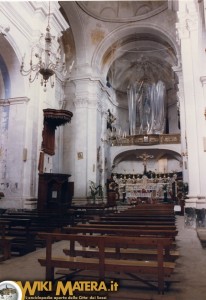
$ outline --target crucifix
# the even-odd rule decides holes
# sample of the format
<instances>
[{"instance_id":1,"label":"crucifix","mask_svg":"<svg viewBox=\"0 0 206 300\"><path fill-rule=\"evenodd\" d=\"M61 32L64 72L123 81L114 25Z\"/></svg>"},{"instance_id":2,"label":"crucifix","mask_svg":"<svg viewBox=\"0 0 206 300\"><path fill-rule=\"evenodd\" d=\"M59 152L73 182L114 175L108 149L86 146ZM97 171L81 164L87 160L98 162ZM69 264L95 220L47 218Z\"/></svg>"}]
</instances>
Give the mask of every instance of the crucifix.
<instances>
[{"instance_id":1,"label":"crucifix","mask_svg":"<svg viewBox=\"0 0 206 300\"><path fill-rule=\"evenodd\" d=\"M153 158L155 156L151 155L146 154L148 153L144 153L140 156L137 156L137 158L139 158L143 160L144 171L143 174L146 174L147 172L147 162L149 158Z\"/></svg>"}]
</instances>

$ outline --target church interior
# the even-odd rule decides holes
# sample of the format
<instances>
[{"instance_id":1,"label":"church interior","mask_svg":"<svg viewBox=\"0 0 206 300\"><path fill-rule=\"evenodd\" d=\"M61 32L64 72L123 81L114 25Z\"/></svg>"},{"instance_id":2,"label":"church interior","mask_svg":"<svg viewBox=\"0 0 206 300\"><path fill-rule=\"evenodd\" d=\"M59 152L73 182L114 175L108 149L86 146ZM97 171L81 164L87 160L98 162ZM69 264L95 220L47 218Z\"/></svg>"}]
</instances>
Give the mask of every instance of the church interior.
<instances>
[{"instance_id":1,"label":"church interior","mask_svg":"<svg viewBox=\"0 0 206 300\"><path fill-rule=\"evenodd\" d=\"M206 76L204 66L206 62L206 0L172 0L146 1L0 1L0 267L5 275L0 275L0 280L54 280L57 275L52 273L52 268L61 267L56 260L52 267L48 257L44 259L40 257L51 252L52 240L55 253L61 252L57 245L65 247L67 241L99 246L99 262L95 269L91 262L96 254L86 253L87 262L80 249L63 249L64 254L80 257L77 266L67 259L66 271L76 269L99 270L100 278L104 278L107 268L128 274L132 273L135 265L138 272L157 276L156 286L148 279L140 279L138 274L129 277L147 285L146 291L141 288L129 296L121 294L103 295L101 299L152 299L203 300L206 290L202 281L185 277L185 273L192 275L192 267L204 279L206 229L206 194L205 175L206 155ZM154 260L154 254L136 253L117 251L111 257L105 248L116 240L124 248L133 240L133 249L138 242L148 248L152 237L157 245L157 267L142 266L147 261ZM13 277L12 265L23 264L24 259L28 261L23 279L19 272ZM36 268L35 278L30 276L28 266ZM161 255L159 242L164 236L164 249ZM170 286L165 277L169 276L175 274ZM62 272L60 278L68 279L72 275ZM183 278L176 280L176 273L181 273ZM105 262L108 254L111 264ZM169 247L171 251L168 258L166 254ZM197 266L188 263L194 260ZM189 244L192 250L188 254ZM153 289L157 286L158 294ZM194 281L199 288L195 289ZM109 240L111 234L114 241Z\"/></svg>"}]
</instances>

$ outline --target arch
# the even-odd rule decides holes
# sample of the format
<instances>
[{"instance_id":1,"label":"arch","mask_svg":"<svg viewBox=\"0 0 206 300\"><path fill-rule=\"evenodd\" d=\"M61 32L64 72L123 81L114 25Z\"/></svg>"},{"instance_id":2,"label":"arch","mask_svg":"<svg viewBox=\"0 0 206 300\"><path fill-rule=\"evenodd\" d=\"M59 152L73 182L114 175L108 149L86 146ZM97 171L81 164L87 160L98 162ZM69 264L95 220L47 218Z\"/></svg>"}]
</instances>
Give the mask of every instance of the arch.
<instances>
[{"instance_id":1,"label":"arch","mask_svg":"<svg viewBox=\"0 0 206 300\"><path fill-rule=\"evenodd\" d=\"M115 55L111 55L114 48L120 48L124 46L129 43L128 37L132 38L134 39L139 34L143 34L152 36L160 39L165 42L171 47L171 51L173 51L177 60L180 56L180 50L178 46L174 37L168 31L157 25L149 23L143 22L141 25L134 23L127 25L123 25L116 29L111 32L100 44L97 48L93 56L92 61L92 67L97 66L102 75L106 76L106 75L110 66L116 58ZM175 61L176 65L179 62Z\"/></svg>"},{"instance_id":2,"label":"arch","mask_svg":"<svg viewBox=\"0 0 206 300\"><path fill-rule=\"evenodd\" d=\"M151 149L151 146L143 146L145 147L140 146L138 147L134 145L134 146L111 147L111 164L115 164L115 160L119 160L119 157L126 155L133 152L133 153L138 152L146 152L151 153L155 151L158 153L163 152L161 153L166 152L171 154L174 156L178 159L178 161L181 156L181 144L163 144Z\"/></svg>"},{"instance_id":3,"label":"arch","mask_svg":"<svg viewBox=\"0 0 206 300\"><path fill-rule=\"evenodd\" d=\"M181 156L176 150L172 150L167 147L168 148L162 149L147 148L137 149L130 149L120 152L113 158L112 165L112 172L116 172L120 165L120 168L125 168L124 171L129 173L138 169L142 162L140 158L145 152L149 157L150 155L150 161L149 159L147 163L152 162L152 165L149 165L153 167L149 170L153 170L160 160L165 157L170 163L167 169L170 173L174 171L174 169L178 170L178 166L181 161ZM171 168L171 161L173 162L172 165L175 169ZM174 161L176 161L175 165Z\"/></svg>"},{"instance_id":4,"label":"arch","mask_svg":"<svg viewBox=\"0 0 206 300\"><path fill-rule=\"evenodd\" d=\"M86 44L85 37L86 37L84 24L82 21L82 19L76 3L71 1L68 6L67 0L60 3L60 4L64 11L68 19L69 24L73 34L74 43L75 45L76 59L78 59L76 62L77 65L85 64L87 55L86 54Z\"/></svg>"},{"instance_id":5,"label":"arch","mask_svg":"<svg viewBox=\"0 0 206 300\"><path fill-rule=\"evenodd\" d=\"M7 67L3 58L0 53L0 67L1 75L2 79L1 84L3 84L3 85L0 92L0 98L3 99L8 99L10 97L11 87L11 82L9 74ZM2 92L3 89L3 94Z\"/></svg>"},{"instance_id":6,"label":"arch","mask_svg":"<svg viewBox=\"0 0 206 300\"><path fill-rule=\"evenodd\" d=\"M16 47L15 43L10 44L12 43L9 41L13 40L10 35L9 39L8 37L0 36L0 59L1 69L3 70L4 74L4 80L3 78L5 89L5 98L7 99L11 97L16 97L24 95L25 86L24 85L24 79L20 73L20 61L19 57L20 57L18 50L19 48ZM15 46L15 48L12 47Z\"/></svg>"}]
</instances>

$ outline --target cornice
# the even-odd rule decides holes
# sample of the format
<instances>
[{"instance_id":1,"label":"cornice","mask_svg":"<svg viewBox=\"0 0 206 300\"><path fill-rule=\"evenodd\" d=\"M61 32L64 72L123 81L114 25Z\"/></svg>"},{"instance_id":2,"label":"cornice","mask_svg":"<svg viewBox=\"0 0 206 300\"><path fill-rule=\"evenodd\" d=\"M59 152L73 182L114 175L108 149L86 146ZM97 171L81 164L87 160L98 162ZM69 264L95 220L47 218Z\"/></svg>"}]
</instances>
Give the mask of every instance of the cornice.
<instances>
[{"instance_id":1,"label":"cornice","mask_svg":"<svg viewBox=\"0 0 206 300\"><path fill-rule=\"evenodd\" d=\"M27 40L31 40L33 33L33 26L31 18L36 12L40 12L45 19L48 15L48 6L45 2L31 1L23 1L21 2L0 2L0 10L5 16L23 35ZM56 31L58 33L69 28L69 26L59 10L59 4L55 2L52 2L52 9L51 16L52 26ZM27 15L23 18L21 14L22 9L26 11ZM11 30L12 32L12 27Z\"/></svg>"},{"instance_id":2,"label":"cornice","mask_svg":"<svg viewBox=\"0 0 206 300\"><path fill-rule=\"evenodd\" d=\"M16 97L16 98L0 99L0 106L6 106L10 105L23 104L28 102L31 100L27 97Z\"/></svg>"},{"instance_id":3,"label":"cornice","mask_svg":"<svg viewBox=\"0 0 206 300\"><path fill-rule=\"evenodd\" d=\"M115 100L113 90L105 86L104 82L98 77L85 76L81 76L75 77L74 76L68 80L71 82L74 82L76 86L86 81L91 82L89 83L94 83L98 84L99 94L100 95L104 94L103 95L104 101L106 101L110 102L110 104L116 107L120 106L119 105L117 101Z\"/></svg>"},{"instance_id":4,"label":"cornice","mask_svg":"<svg viewBox=\"0 0 206 300\"><path fill-rule=\"evenodd\" d=\"M65 30L70 27L62 15L59 10L60 8L60 4L59 6L58 2L53 1L50 3L51 7L50 19L53 19L53 21L55 20L56 25L58 24L59 28L60 26L62 30ZM40 12L46 17L48 16L48 2L43 2L45 1L40 2L36 1L30 1L29 3L33 10L35 12L39 11Z\"/></svg>"},{"instance_id":5,"label":"cornice","mask_svg":"<svg viewBox=\"0 0 206 300\"><path fill-rule=\"evenodd\" d=\"M32 29L29 23L27 22L26 22L25 18L22 18L22 16L18 14L17 9L16 11L15 7L12 2L0 2L0 10L5 16L21 33L25 38L29 40L31 37L32 33ZM16 5L19 5L24 6L26 2L21 2L17 3L13 3ZM32 12L31 13L32 15ZM11 29L12 31L12 28Z\"/></svg>"}]
</instances>

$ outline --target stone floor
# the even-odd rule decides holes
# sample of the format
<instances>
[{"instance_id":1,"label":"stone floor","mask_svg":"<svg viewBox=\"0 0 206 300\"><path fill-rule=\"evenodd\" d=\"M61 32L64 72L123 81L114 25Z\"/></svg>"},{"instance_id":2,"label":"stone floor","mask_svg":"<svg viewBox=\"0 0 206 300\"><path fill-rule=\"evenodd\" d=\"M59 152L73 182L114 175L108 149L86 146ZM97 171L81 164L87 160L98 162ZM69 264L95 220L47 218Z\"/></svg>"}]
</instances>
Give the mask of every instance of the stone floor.
<instances>
[{"instance_id":1,"label":"stone floor","mask_svg":"<svg viewBox=\"0 0 206 300\"><path fill-rule=\"evenodd\" d=\"M177 238L177 244L180 256L176 262L176 267L175 272L172 277L172 283L169 290L163 295L158 295L155 290L152 291L137 285L129 287L122 288L121 291L109 299L117 299L119 300L124 299L147 300L152 299L157 300L161 299L170 300L206 300L206 249L202 247L195 229L189 229L184 226L184 216L177 216L177 225L179 232ZM44 280L45 272L44 268L40 266L37 261L38 257L43 257L46 249L38 249L38 250L22 257L15 257L9 260L0 263L0 281L9 280L21 281L30 280L30 281L37 280ZM55 253L58 254L62 245L61 245L62 242L53 244Z\"/></svg>"}]
</instances>

